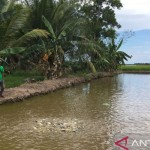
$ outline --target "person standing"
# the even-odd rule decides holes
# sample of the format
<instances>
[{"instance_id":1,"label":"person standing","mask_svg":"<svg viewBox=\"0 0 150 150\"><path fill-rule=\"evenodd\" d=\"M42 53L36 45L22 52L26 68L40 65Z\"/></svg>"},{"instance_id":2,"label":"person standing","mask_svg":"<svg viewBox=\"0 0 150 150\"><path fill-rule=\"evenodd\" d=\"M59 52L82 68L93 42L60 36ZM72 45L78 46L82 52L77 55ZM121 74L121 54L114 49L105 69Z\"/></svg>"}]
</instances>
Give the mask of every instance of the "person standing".
<instances>
[{"instance_id":1,"label":"person standing","mask_svg":"<svg viewBox=\"0 0 150 150\"><path fill-rule=\"evenodd\" d=\"M3 81L4 73L4 68L1 64L1 59L0 62L0 97L5 97L3 96L4 86L4 79Z\"/></svg>"}]
</instances>

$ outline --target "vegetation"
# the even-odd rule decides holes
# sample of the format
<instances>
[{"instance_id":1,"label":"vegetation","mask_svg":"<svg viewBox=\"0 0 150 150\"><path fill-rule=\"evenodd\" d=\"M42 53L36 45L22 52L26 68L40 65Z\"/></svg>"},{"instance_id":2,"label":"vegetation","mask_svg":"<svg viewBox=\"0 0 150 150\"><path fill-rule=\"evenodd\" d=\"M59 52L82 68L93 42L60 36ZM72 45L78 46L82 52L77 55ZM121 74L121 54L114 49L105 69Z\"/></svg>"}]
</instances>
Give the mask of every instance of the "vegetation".
<instances>
[{"instance_id":1,"label":"vegetation","mask_svg":"<svg viewBox=\"0 0 150 150\"><path fill-rule=\"evenodd\" d=\"M40 75L48 78L56 78L70 72L74 73L83 71L87 72L110 71L116 70L120 64L124 64L124 61L131 57L124 52L119 50L123 42L122 38L118 43L116 42L117 36L116 29L121 27L117 21L115 15L115 9L120 9L122 6L120 0L92 0L88 1L72 0L57 0L59 1L51 0L0 0L0 57L3 61L3 64L9 73L14 69L19 69L28 72L35 69ZM24 73L19 76L26 76ZM17 76L17 74L13 74L11 75ZM22 81L24 77L20 77Z\"/></svg>"},{"instance_id":2,"label":"vegetation","mask_svg":"<svg viewBox=\"0 0 150 150\"><path fill-rule=\"evenodd\" d=\"M120 70L127 71L150 71L150 65L123 65L119 67Z\"/></svg>"},{"instance_id":3,"label":"vegetation","mask_svg":"<svg viewBox=\"0 0 150 150\"><path fill-rule=\"evenodd\" d=\"M31 82L40 81L44 80L44 76L42 76L36 71L29 72L29 71L16 70L14 71L10 74L5 76L5 82L6 88L9 88L16 87L26 82Z\"/></svg>"}]
</instances>

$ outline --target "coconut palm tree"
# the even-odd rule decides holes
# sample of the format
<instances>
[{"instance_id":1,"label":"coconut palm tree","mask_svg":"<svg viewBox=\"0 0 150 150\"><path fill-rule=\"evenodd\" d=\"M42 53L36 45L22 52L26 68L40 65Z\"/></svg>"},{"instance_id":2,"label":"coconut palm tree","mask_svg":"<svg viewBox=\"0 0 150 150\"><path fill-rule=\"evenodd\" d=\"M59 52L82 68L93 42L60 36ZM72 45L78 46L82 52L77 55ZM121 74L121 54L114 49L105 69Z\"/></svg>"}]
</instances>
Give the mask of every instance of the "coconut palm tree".
<instances>
[{"instance_id":1,"label":"coconut palm tree","mask_svg":"<svg viewBox=\"0 0 150 150\"><path fill-rule=\"evenodd\" d=\"M72 18L71 21L66 20L73 14L73 13L72 9L66 4L62 3L58 3L54 1L49 0L32 0L28 1L26 0L24 4L17 12L14 16L11 16L8 20L0 22L1 37L0 43L1 49L6 49L2 51L1 51L0 55L2 56L11 55L15 53L19 53L23 51L25 49L21 46L23 46L27 47L32 45L35 41L36 44L39 40L44 38L49 40L51 51L53 51L53 56L55 56L55 60L59 58L57 53L62 49L59 45L58 43L64 39L66 32L72 24L73 26ZM14 11L16 11L15 7L16 5L15 1L11 2L8 6L13 6ZM2 13L8 12L9 12L9 9L5 10L3 9ZM47 21L47 19L43 16L49 16ZM3 14L2 14L2 19L3 17L4 19ZM51 23L48 21L51 20ZM57 60L57 62L61 62L59 61Z\"/></svg>"},{"instance_id":2,"label":"coconut palm tree","mask_svg":"<svg viewBox=\"0 0 150 150\"><path fill-rule=\"evenodd\" d=\"M18 46L25 45L34 41L36 42L43 38L47 39L50 46L47 48L47 52L43 54L45 60L46 56L48 61L49 59L50 64L50 68L54 75L54 76L58 76L59 75L61 71L61 67L64 62L64 57L66 53L71 54L68 52L73 51L77 54L73 56L76 57L81 57L77 59L88 63L91 68L92 65L92 69L95 73L95 69L91 62L87 57L90 53L90 51L93 51L99 55L94 46L94 42L91 42L83 36L81 36L81 30L78 25L84 24L85 19L77 17L76 16L76 11L72 5L70 6L68 3L64 2L57 3L54 1L46 1L40 0L42 1L36 1L36 6L35 3L27 3L28 7L34 9L30 14L27 20L33 21L28 26L30 30L27 32L22 36L15 41L12 45ZM49 15L45 12L42 13L49 17L47 18L41 13L40 15L38 10L37 9L41 9L41 5L47 8L47 6L51 6L52 9L50 15ZM68 44L73 48L70 49L66 48L65 45ZM34 18L37 22L33 28L34 23ZM78 47L76 51L74 47ZM37 21L36 19L37 14L38 16ZM36 28L39 27L39 29ZM51 2L50 4L48 3Z\"/></svg>"},{"instance_id":3,"label":"coconut palm tree","mask_svg":"<svg viewBox=\"0 0 150 150\"><path fill-rule=\"evenodd\" d=\"M17 13L9 19L3 35L7 45L3 44L3 48L9 48L2 51L0 55L6 55L18 53L25 51L25 46L28 50L32 45L38 44L37 45L41 44L44 48L44 50L41 48L42 54L41 58L39 58L39 62L48 62L49 64L46 70L50 70L56 78L60 74L62 66L67 58L67 60L74 62L86 63L90 67L93 72L97 72L92 59L94 54L95 60L105 60L106 61L105 56L110 63L109 67L113 67L116 68L117 64L128 57L128 56L120 52L113 42L108 45L108 50L104 51L102 47L100 46L101 44L90 39L86 38L85 26L86 20L82 16L78 14L78 8L73 4L71 4L67 1L42 0L24 0L22 5L17 9ZM17 47L21 47L20 49Z\"/></svg>"}]
</instances>

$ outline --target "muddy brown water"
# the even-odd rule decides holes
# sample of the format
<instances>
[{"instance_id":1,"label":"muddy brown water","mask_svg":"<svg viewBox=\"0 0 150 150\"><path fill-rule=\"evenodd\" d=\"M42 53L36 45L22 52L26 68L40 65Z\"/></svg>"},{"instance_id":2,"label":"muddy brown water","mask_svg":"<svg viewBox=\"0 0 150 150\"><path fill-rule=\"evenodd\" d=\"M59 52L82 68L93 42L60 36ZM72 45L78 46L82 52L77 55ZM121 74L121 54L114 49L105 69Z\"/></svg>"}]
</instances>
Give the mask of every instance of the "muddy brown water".
<instances>
[{"instance_id":1,"label":"muddy brown water","mask_svg":"<svg viewBox=\"0 0 150 150\"><path fill-rule=\"evenodd\" d=\"M150 133L150 75L122 74L114 77L99 79L94 81L69 88L60 90L50 94L32 98L26 101L12 104L0 105L0 150L112 150L113 140L114 135L118 133ZM52 121L65 123L74 122L82 127L74 132L68 132L64 131L52 130L37 127L36 122L43 119L48 119L51 123Z\"/></svg>"}]
</instances>

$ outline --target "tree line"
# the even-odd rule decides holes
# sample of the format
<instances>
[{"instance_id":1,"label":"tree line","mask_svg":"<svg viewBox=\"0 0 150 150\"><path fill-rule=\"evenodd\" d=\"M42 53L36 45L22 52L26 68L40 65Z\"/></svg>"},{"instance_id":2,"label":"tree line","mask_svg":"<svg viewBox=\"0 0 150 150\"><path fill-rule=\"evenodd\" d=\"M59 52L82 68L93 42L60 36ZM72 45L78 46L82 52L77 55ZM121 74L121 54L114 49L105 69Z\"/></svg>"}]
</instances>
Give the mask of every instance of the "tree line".
<instances>
[{"instance_id":1,"label":"tree line","mask_svg":"<svg viewBox=\"0 0 150 150\"><path fill-rule=\"evenodd\" d=\"M74 71L72 72L85 71L94 73L97 71L113 71L117 69L119 64L124 64L124 61L132 57L124 52L119 50L123 43L123 39L120 39L119 43L116 43L117 35L116 29L122 26L117 22L115 14L115 9L120 9L123 7L120 0L48 0L0 0L0 58L10 66L12 65L24 69L36 69L49 78L55 78L60 76L65 72Z\"/></svg>"}]
</instances>

